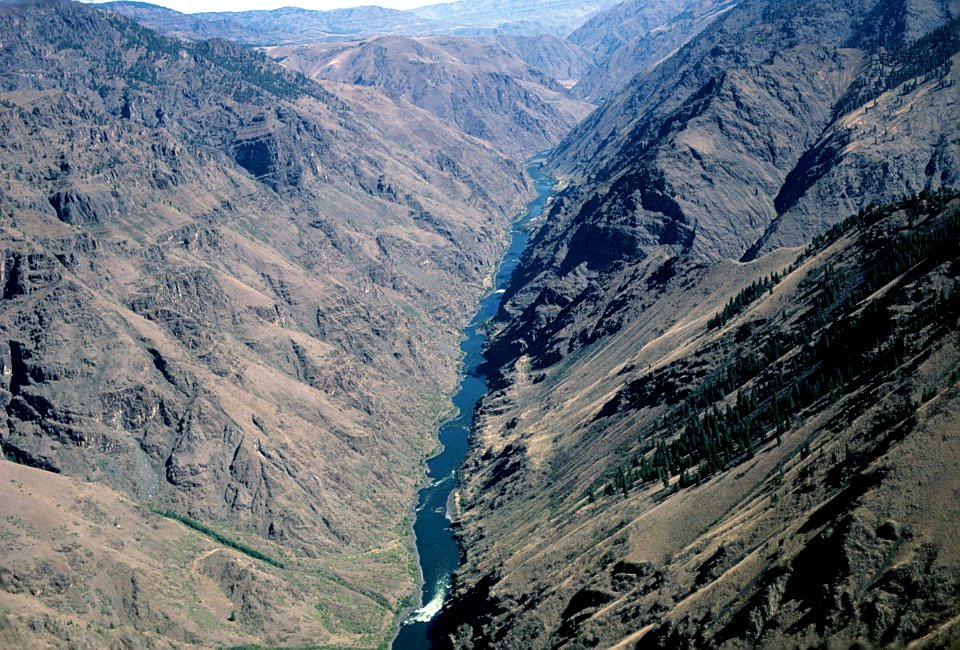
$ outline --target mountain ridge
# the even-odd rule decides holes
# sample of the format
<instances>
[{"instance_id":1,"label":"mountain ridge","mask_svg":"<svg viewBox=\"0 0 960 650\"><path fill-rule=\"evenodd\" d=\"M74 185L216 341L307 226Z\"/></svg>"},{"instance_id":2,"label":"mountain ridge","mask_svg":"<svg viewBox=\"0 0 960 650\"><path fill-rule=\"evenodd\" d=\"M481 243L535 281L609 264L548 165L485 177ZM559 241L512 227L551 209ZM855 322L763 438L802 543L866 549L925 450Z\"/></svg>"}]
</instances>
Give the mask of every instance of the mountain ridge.
<instances>
[{"instance_id":1,"label":"mountain ridge","mask_svg":"<svg viewBox=\"0 0 960 650\"><path fill-rule=\"evenodd\" d=\"M526 158L554 143L592 110L593 106L573 99L561 84L501 45L500 40L454 37L411 38L400 36L383 36L355 43L270 48L268 53L290 68L317 79L381 88L390 95L401 97L449 122L463 132L481 139L517 158ZM516 47L525 45L514 41L508 43Z\"/></svg>"},{"instance_id":2,"label":"mountain ridge","mask_svg":"<svg viewBox=\"0 0 960 650\"><path fill-rule=\"evenodd\" d=\"M409 12L373 6L318 11L292 7L270 10L256 10L233 12L206 12L187 14L149 3L119 0L96 5L105 9L116 12L158 31L189 40L203 40L211 38L221 38L247 45L259 46L336 40L384 32L419 33L440 27Z\"/></svg>"},{"instance_id":3,"label":"mountain ridge","mask_svg":"<svg viewBox=\"0 0 960 650\"><path fill-rule=\"evenodd\" d=\"M253 46L288 45L362 38L381 34L537 37L547 35L562 38L596 12L614 4L613 0L592 0L586 4L560 0L553 0L548 8L541 2L505 3L494 0L482 0L432 5L410 10L389 9L374 5L326 10L310 10L294 7L266 10L184 13L148 3L114 0L96 5L126 16L156 30L189 40L222 38Z\"/></svg>"}]
</instances>

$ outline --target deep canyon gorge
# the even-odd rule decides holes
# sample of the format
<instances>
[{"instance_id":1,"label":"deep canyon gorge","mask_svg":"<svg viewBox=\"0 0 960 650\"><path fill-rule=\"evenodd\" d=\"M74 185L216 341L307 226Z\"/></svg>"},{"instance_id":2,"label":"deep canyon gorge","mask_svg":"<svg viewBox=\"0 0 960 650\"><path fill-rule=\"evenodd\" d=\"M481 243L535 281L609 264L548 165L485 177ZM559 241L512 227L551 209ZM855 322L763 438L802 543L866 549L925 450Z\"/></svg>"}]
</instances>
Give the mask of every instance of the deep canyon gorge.
<instances>
[{"instance_id":1,"label":"deep canyon gorge","mask_svg":"<svg viewBox=\"0 0 960 650\"><path fill-rule=\"evenodd\" d=\"M954 0L590 0L465 0L404 10L372 7L181 12L145 2L0 1L0 405L0 646L35 648L952 648L960 639L960 189L960 8Z\"/></svg>"}]
</instances>

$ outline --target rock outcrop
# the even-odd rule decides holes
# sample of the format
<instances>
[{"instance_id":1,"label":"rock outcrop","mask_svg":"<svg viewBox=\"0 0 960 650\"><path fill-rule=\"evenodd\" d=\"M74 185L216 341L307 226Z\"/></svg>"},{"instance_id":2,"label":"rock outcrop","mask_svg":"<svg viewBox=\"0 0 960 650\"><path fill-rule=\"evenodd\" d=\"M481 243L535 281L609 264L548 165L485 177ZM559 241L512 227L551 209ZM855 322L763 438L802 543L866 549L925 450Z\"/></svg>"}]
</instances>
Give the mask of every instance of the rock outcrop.
<instances>
[{"instance_id":1,"label":"rock outcrop","mask_svg":"<svg viewBox=\"0 0 960 650\"><path fill-rule=\"evenodd\" d=\"M58 218L65 223L73 225L101 223L119 217L121 212L117 199L112 194L95 192L90 193L73 188L56 191L48 199Z\"/></svg>"}]
</instances>

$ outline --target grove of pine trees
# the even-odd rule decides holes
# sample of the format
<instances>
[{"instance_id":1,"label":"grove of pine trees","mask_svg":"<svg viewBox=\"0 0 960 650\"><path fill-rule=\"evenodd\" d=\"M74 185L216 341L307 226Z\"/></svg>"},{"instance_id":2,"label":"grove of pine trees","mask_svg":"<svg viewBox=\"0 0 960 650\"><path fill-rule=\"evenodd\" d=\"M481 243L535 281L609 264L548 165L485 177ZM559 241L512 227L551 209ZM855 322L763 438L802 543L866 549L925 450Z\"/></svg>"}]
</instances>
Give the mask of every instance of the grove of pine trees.
<instances>
[{"instance_id":1,"label":"grove of pine trees","mask_svg":"<svg viewBox=\"0 0 960 650\"><path fill-rule=\"evenodd\" d=\"M805 299L805 312L787 329L769 328L753 337L745 354L737 350L708 377L651 426L638 434L645 447L616 463L607 474L605 495L627 494L640 482L660 481L667 488L673 475L682 489L753 456L759 446L780 437L807 416L860 387L903 371L927 350L929 342L949 331L957 331L960 314L960 279L953 277L946 289L907 296L901 287L946 263L960 264L960 211L938 217L950 201L960 197L956 190L915 195L884 207L871 206L817 237L789 269L756 282L732 298L725 309L710 320L709 329L720 329L782 279L845 235L854 239L853 252L839 261L830 260L808 274L798 289ZM902 210L910 223L892 238L870 227ZM616 405L620 411L649 405L631 400L629 385ZM896 288L861 306L864 300L897 278ZM899 421L909 416L915 406L907 400L903 408L890 415ZM912 310L893 310L898 305L912 303Z\"/></svg>"}]
</instances>

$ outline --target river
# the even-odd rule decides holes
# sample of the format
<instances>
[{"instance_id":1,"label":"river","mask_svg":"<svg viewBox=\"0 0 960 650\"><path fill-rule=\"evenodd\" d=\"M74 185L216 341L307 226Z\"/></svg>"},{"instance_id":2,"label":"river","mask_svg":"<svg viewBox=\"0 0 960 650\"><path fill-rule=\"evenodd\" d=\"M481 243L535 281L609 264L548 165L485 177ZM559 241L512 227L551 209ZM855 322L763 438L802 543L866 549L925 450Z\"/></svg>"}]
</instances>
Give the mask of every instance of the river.
<instances>
[{"instance_id":1,"label":"river","mask_svg":"<svg viewBox=\"0 0 960 650\"><path fill-rule=\"evenodd\" d=\"M475 406L487 391L486 378L477 370L483 360L482 353L486 337L483 326L498 310L504 291L525 249L530 236L527 227L530 221L540 215L555 181L542 173L535 162L527 169L536 186L537 197L528 204L526 212L511 228L510 245L502 260L496 277L493 291L482 300L476 314L464 331L465 339L460 346L464 356L460 387L453 400L457 416L441 425L438 435L444 450L427 462L429 483L419 492L414 529L423 579L421 606L401 626L393 645L394 650L425 650L431 648L430 632L434 618L442 607L450 588L452 574L460 565L461 555L447 516L447 503L456 486L455 472L462 464L467 453Z\"/></svg>"}]
</instances>

